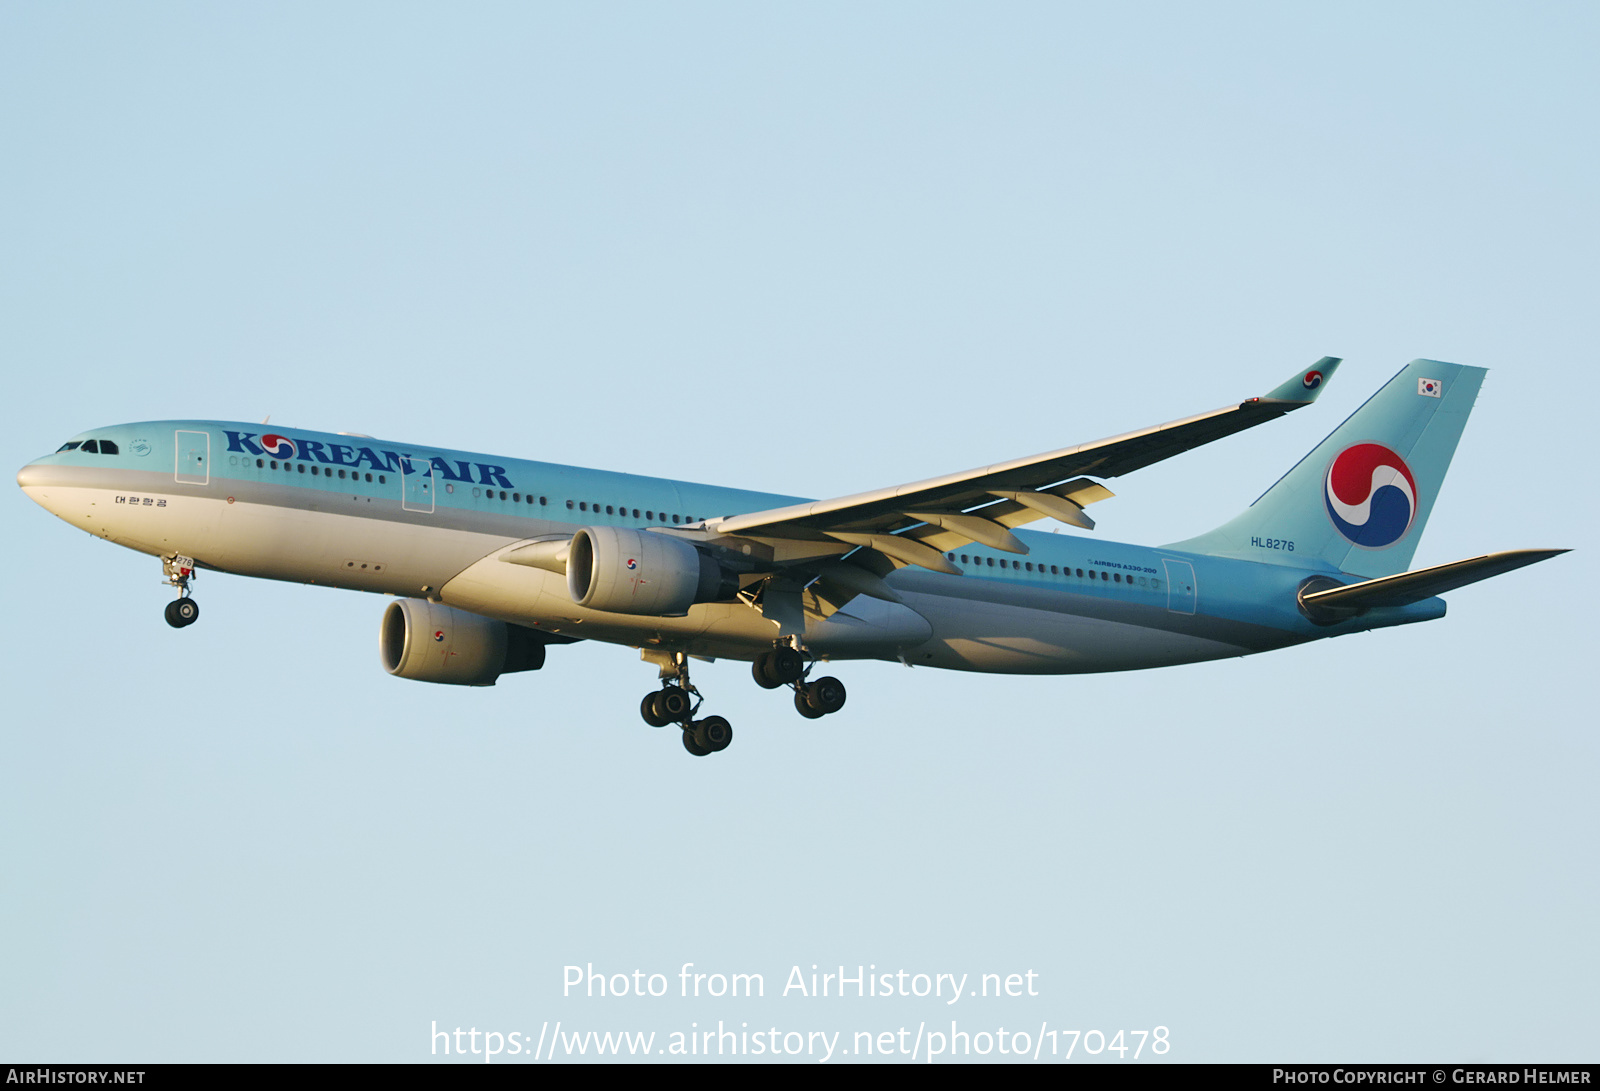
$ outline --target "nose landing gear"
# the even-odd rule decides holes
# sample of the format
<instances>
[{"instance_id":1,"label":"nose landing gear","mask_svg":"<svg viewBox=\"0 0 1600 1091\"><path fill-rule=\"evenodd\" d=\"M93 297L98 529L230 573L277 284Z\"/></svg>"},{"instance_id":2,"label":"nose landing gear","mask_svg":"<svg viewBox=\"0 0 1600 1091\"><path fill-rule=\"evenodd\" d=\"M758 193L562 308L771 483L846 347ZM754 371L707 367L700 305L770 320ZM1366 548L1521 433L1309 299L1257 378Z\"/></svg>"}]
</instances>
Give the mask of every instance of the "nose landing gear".
<instances>
[{"instance_id":1,"label":"nose landing gear","mask_svg":"<svg viewBox=\"0 0 1600 1091\"><path fill-rule=\"evenodd\" d=\"M167 623L174 628L184 628L198 620L200 610L196 601L190 597L189 584L196 576L193 558L178 555L169 558L163 557L163 570L167 584L176 588L179 593L179 598L167 604L164 613Z\"/></svg>"}]
</instances>

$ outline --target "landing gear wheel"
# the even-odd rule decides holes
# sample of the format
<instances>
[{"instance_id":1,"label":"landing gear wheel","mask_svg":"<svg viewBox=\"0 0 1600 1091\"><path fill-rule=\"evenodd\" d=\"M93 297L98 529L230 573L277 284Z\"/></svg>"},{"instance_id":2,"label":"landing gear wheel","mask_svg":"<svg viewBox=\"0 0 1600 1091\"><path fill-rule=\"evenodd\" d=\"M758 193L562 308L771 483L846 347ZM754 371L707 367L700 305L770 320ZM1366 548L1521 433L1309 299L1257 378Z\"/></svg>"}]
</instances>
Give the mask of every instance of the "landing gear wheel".
<instances>
[{"instance_id":1,"label":"landing gear wheel","mask_svg":"<svg viewBox=\"0 0 1600 1091\"><path fill-rule=\"evenodd\" d=\"M680 687L668 686L654 694L652 708L656 715L666 722L686 722L692 710L692 701L688 693Z\"/></svg>"},{"instance_id":2,"label":"landing gear wheel","mask_svg":"<svg viewBox=\"0 0 1600 1091\"><path fill-rule=\"evenodd\" d=\"M817 719L822 717L825 713L813 707L809 700L806 687L800 687L795 690L794 702L796 710L803 716L809 719Z\"/></svg>"},{"instance_id":3,"label":"landing gear wheel","mask_svg":"<svg viewBox=\"0 0 1600 1091\"><path fill-rule=\"evenodd\" d=\"M708 755L712 751L696 739L697 731L686 727L682 734L684 748L691 754L699 757Z\"/></svg>"},{"instance_id":4,"label":"landing gear wheel","mask_svg":"<svg viewBox=\"0 0 1600 1091\"><path fill-rule=\"evenodd\" d=\"M835 677L827 676L812 682L800 688L797 692L797 708L803 693L806 705L815 710L818 716L836 713L844 706L846 699L846 691L842 682Z\"/></svg>"},{"instance_id":5,"label":"landing gear wheel","mask_svg":"<svg viewBox=\"0 0 1600 1091\"><path fill-rule=\"evenodd\" d=\"M776 647L756 658L753 674L757 682L765 688L775 688L798 681L805 673L804 657L793 647Z\"/></svg>"},{"instance_id":6,"label":"landing gear wheel","mask_svg":"<svg viewBox=\"0 0 1600 1091\"><path fill-rule=\"evenodd\" d=\"M640 714L646 723L655 728L661 728L672 722L669 718L662 717L655 712L655 705L660 695L659 691L651 691L645 695L640 706Z\"/></svg>"},{"instance_id":7,"label":"landing gear wheel","mask_svg":"<svg viewBox=\"0 0 1600 1091\"><path fill-rule=\"evenodd\" d=\"M724 717L712 716L696 722L695 733L697 741L702 743L712 753L720 752L728 747L733 737L733 730L730 723Z\"/></svg>"},{"instance_id":8,"label":"landing gear wheel","mask_svg":"<svg viewBox=\"0 0 1600 1091\"><path fill-rule=\"evenodd\" d=\"M845 683L830 675L825 678L819 678L805 688L806 702L823 715L833 715L845 706Z\"/></svg>"},{"instance_id":9,"label":"landing gear wheel","mask_svg":"<svg viewBox=\"0 0 1600 1091\"><path fill-rule=\"evenodd\" d=\"M165 609L164 614L167 623L174 628L182 628L194 623L199 618L199 610L198 605L192 598L180 598L169 603Z\"/></svg>"},{"instance_id":10,"label":"landing gear wheel","mask_svg":"<svg viewBox=\"0 0 1600 1091\"><path fill-rule=\"evenodd\" d=\"M777 680L779 684L788 684L799 680L805 672L804 659L798 651L791 647L781 647L773 650L769 657L769 675Z\"/></svg>"},{"instance_id":11,"label":"landing gear wheel","mask_svg":"<svg viewBox=\"0 0 1600 1091\"><path fill-rule=\"evenodd\" d=\"M752 675L757 684L766 689L776 689L783 683L769 680L766 669L768 660L768 653L763 653L754 660L752 667Z\"/></svg>"}]
</instances>

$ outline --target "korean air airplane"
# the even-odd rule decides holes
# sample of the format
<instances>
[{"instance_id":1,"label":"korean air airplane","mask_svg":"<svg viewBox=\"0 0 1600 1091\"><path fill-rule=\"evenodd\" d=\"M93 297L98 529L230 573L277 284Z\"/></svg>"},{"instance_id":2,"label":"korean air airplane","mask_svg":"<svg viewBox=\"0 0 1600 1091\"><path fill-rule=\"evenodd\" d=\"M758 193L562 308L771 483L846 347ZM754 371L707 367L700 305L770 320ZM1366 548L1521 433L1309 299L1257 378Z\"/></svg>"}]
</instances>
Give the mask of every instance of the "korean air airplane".
<instances>
[{"instance_id":1,"label":"korean air airplane","mask_svg":"<svg viewBox=\"0 0 1600 1091\"><path fill-rule=\"evenodd\" d=\"M1045 519L1092 531L1086 507L1113 494L1101 483L1311 404L1340 362L1327 357L1261 397L1133 433L895 487L817 501L335 434L210 421L162 421L85 431L19 471L18 484L42 507L88 533L159 558L177 597L166 606L166 622L182 630L200 616L191 588L199 572L218 572L386 593L379 645L385 669L407 680L492 686L501 675L544 667L549 647L586 639L635 647L660 676L639 706L647 724L681 726L684 748L701 757L727 748L733 731L726 718L699 715L703 699L688 677L691 658L750 660L756 685L792 689L795 710L812 719L841 711L846 686L818 666L867 659L968 671L1048 675L1133 670L1251 654L1350 633L1443 617L1443 593L1565 552L1521 549L1407 571L1485 372L1433 360L1414 360L1238 517L1197 538L1149 548L1017 529Z\"/></svg>"}]
</instances>

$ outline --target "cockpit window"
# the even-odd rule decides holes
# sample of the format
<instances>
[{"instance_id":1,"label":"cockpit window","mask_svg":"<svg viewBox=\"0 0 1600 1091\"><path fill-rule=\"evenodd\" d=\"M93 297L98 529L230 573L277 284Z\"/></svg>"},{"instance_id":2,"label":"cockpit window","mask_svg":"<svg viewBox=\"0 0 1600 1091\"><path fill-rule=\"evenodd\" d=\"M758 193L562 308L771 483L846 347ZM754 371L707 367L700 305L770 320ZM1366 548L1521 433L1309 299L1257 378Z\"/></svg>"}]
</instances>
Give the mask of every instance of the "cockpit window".
<instances>
[{"instance_id":1,"label":"cockpit window","mask_svg":"<svg viewBox=\"0 0 1600 1091\"><path fill-rule=\"evenodd\" d=\"M82 453L92 453L114 455L121 454L117 443L108 439L91 439L84 441L71 441L62 445L56 453L60 453L73 450L78 450Z\"/></svg>"}]
</instances>

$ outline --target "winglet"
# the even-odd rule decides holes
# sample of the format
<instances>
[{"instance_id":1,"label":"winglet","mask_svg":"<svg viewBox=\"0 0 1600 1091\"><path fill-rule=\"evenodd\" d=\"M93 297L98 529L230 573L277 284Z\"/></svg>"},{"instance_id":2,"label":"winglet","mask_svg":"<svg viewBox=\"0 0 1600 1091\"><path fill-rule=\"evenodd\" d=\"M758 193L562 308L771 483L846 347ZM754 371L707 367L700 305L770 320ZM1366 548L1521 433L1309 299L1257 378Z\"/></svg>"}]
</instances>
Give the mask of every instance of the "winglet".
<instances>
[{"instance_id":1,"label":"winglet","mask_svg":"<svg viewBox=\"0 0 1600 1091\"><path fill-rule=\"evenodd\" d=\"M1323 357L1309 369L1297 374L1258 400L1266 402L1288 402L1304 405L1315 401L1322 388L1331 377L1341 362L1341 358Z\"/></svg>"}]
</instances>

